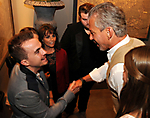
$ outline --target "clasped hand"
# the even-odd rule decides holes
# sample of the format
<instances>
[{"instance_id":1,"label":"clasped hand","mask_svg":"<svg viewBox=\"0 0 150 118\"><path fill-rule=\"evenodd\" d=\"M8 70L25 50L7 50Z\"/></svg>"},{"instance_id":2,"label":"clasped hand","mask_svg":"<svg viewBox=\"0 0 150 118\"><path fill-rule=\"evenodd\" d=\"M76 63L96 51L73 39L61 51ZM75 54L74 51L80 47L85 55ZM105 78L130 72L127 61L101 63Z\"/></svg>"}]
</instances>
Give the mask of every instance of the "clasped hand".
<instances>
[{"instance_id":1,"label":"clasped hand","mask_svg":"<svg viewBox=\"0 0 150 118\"><path fill-rule=\"evenodd\" d=\"M68 89L71 90L75 95L78 91L79 93L79 91L82 86L82 81L80 80L76 80L78 81L74 81L70 84Z\"/></svg>"}]
</instances>

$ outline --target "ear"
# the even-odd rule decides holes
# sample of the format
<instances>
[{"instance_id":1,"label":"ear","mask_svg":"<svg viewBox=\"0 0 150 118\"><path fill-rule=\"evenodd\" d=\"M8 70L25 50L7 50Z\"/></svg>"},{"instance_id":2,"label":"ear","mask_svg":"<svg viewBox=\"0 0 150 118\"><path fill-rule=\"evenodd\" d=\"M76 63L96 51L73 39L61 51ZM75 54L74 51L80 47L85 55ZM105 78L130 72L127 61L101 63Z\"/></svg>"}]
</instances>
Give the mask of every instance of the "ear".
<instances>
[{"instance_id":1,"label":"ear","mask_svg":"<svg viewBox=\"0 0 150 118\"><path fill-rule=\"evenodd\" d=\"M79 15L78 19L80 22L81 18L80 15Z\"/></svg>"},{"instance_id":2,"label":"ear","mask_svg":"<svg viewBox=\"0 0 150 118\"><path fill-rule=\"evenodd\" d=\"M22 59L20 63L25 66L29 66L29 64L28 60L24 59L23 60Z\"/></svg>"},{"instance_id":3,"label":"ear","mask_svg":"<svg viewBox=\"0 0 150 118\"><path fill-rule=\"evenodd\" d=\"M106 30L107 35L108 39L111 39L113 35L114 31L112 27L107 27Z\"/></svg>"}]
</instances>

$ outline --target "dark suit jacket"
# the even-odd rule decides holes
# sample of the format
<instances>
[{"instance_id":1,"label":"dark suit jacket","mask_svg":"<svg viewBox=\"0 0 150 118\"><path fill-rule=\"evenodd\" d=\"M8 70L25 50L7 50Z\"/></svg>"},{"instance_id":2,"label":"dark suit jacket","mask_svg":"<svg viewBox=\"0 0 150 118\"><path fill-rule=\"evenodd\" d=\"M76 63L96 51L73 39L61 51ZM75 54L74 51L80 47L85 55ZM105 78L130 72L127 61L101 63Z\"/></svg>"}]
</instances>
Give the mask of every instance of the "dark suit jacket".
<instances>
[{"instance_id":1,"label":"dark suit jacket","mask_svg":"<svg viewBox=\"0 0 150 118\"><path fill-rule=\"evenodd\" d=\"M107 55L106 51L104 52L100 51L99 49L93 41L90 41L89 37L85 32L84 27L81 22L76 23L70 24L69 24L62 37L61 42L61 47L66 50L68 56L69 72L71 76L72 77L76 76L75 75L76 74L80 75L80 73L84 73L80 76L84 76L94 69L96 67L98 67L104 64L107 60ZM88 60L89 62L89 63L85 61ZM88 57L87 59L87 55L89 55ZM74 75L72 75L73 73ZM87 53L89 54L86 54Z\"/></svg>"},{"instance_id":2,"label":"dark suit jacket","mask_svg":"<svg viewBox=\"0 0 150 118\"><path fill-rule=\"evenodd\" d=\"M13 111L13 118L54 118L60 113L64 110L68 102L70 102L75 96L72 92L68 90L64 95L65 96L61 97L55 105L49 108L49 90L47 82L43 71L40 71L40 75L41 79L38 78L38 76L25 67L17 63L14 67L12 71L8 87L8 91L7 93L9 102Z\"/></svg>"}]
</instances>

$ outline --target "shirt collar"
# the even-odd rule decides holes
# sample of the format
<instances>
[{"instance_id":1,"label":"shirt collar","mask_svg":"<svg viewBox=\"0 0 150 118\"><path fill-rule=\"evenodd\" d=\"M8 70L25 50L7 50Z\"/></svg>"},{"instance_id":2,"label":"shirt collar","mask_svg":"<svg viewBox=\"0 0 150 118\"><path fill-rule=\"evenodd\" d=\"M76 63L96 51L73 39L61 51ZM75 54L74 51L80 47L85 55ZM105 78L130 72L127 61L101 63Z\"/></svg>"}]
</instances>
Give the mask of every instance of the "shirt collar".
<instances>
[{"instance_id":1,"label":"shirt collar","mask_svg":"<svg viewBox=\"0 0 150 118\"><path fill-rule=\"evenodd\" d=\"M34 73L26 67L24 65L20 64L20 70L27 75L29 75L36 79L37 77L39 80L40 72L41 70L38 71L37 74ZM41 80L41 79L40 78L40 80Z\"/></svg>"},{"instance_id":2,"label":"shirt collar","mask_svg":"<svg viewBox=\"0 0 150 118\"><path fill-rule=\"evenodd\" d=\"M128 43L130 40L129 36L127 35L124 39L113 47L109 50L107 52L107 56L110 63L111 61L111 59L116 50L120 47Z\"/></svg>"},{"instance_id":3,"label":"shirt collar","mask_svg":"<svg viewBox=\"0 0 150 118\"><path fill-rule=\"evenodd\" d=\"M34 77L36 77L36 74L34 73L26 67L24 65L20 64L20 69L23 73L31 75Z\"/></svg>"}]
</instances>

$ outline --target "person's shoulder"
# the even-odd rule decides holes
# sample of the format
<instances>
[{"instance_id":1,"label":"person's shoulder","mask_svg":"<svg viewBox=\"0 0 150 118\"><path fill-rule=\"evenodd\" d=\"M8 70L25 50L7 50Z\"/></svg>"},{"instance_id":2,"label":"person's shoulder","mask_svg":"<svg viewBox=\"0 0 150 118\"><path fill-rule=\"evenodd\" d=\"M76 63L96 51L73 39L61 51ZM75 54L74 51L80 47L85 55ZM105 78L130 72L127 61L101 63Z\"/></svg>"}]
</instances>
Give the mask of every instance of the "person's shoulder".
<instances>
[{"instance_id":1,"label":"person's shoulder","mask_svg":"<svg viewBox=\"0 0 150 118\"><path fill-rule=\"evenodd\" d=\"M77 23L68 24L67 27L70 28L76 29L79 28L77 29L82 28L82 26L81 22L77 22Z\"/></svg>"},{"instance_id":2,"label":"person's shoulder","mask_svg":"<svg viewBox=\"0 0 150 118\"><path fill-rule=\"evenodd\" d=\"M66 54L66 52L62 47L59 51L57 48L56 53L61 53Z\"/></svg>"},{"instance_id":3,"label":"person's shoulder","mask_svg":"<svg viewBox=\"0 0 150 118\"><path fill-rule=\"evenodd\" d=\"M140 45L141 46L146 44L141 40L136 38L130 37L131 40L133 40L133 42Z\"/></svg>"},{"instance_id":4,"label":"person's shoulder","mask_svg":"<svg viewBox=\"0 0 150 118\"><path fill-rule=\"evenodd\" d=\"M18 63L16 63L13 68L11 73L14 74L16 73L21 73L20 66L20 64ZM17 74L17 75L18 75L19 74Z\"/></svg>"}]
</instances>

